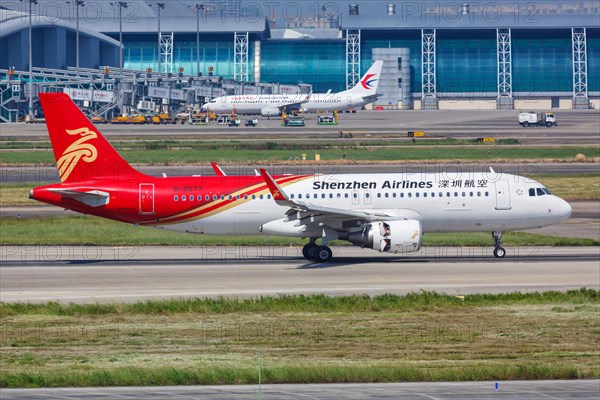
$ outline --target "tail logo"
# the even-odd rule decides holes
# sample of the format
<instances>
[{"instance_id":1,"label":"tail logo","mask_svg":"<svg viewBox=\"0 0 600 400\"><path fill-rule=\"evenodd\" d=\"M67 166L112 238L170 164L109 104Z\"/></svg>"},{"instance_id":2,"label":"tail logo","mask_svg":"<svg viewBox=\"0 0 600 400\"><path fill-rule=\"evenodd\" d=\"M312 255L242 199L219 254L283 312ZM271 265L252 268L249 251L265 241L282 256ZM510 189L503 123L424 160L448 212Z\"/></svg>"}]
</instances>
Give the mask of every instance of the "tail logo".
<instances>
[{"instance_id":1,"label":"tail logo","mask_svg":"<svg viewBox=\"0 0 600 400\"><path fill-rule=\"evenodd\" d=\"M71 144L63 153L63 154L57 162L58 171L62 182L66 181L81 159L82 161L89 163L95 161L97 157L97 150L95 146L86 142L97 137L97 133L86 127L82 127L74 130L66 130L67 135L78 135L81 137Z\"/></svg>"},{"instance_id":2,"label":"tail logo","mask_svg":"<svg viewBox=\"0 0 600 400\"><path fill-rule=\"evenodd\" d=\"M366 89L372 89L372 86L373 82L378 81L378 79L370 79L375 76L377 75L375 74L367 74L361 81L362 86Z\"/></svg>"}]
</instances>

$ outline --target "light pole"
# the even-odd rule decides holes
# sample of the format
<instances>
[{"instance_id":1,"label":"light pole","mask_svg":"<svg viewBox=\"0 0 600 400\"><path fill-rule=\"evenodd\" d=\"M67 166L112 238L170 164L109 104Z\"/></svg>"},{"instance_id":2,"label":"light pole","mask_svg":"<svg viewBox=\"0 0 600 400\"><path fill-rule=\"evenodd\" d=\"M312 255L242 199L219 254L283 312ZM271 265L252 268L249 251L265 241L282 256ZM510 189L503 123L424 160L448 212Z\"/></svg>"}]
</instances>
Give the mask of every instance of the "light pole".
<instances>
[{"instance_id":1,"label":"light pole","mask_svg":"<svg viewBox=\"0 0 600 400\"><path fill-rule=\"evenodd\" d=\"M120 63L119 68L122 69L123 67L123 49L122 28L122 10L123 8L127 8L127 2L123 1L120 1L116 2L111 2L110 5L113 6L118 6L119 31L120 53Z\"/></svg>"},{"instance_id":2,"label":"light pole","mask_svg":"<svg viewBox=\"0 0 600 400\"><path fill-rule=\"evenodd\" d=\"M158 13L158 73L160 74L162 73L161 68L161 15L161 10L165 8L165 3L156 3L156 5Z\"/></svg>"},{"instance_id":3,"label":"light pole","mask_svg":"<svg viewBox=\"0 0 600 400\"><path fill-rule=\"evenodd\" d=\"M29 120L33 122L33 83L32 60L32 8L33 4L37 4L37 0L19 0L22 2L29 2L29 17L28 46L28 50L29 64L28 68L29 74L29 93L28 112Z\"/></svg>"},{"instance_id":4,"label":"light pole","mask_svg":"<svg viewBox=\"0 0 600 400\"><path fill-rule=\"evenodd\" d=\"M84 4L84 0L76 0L72 1L67 1L67 4L74 4L76 9L76 73L78 77L79 75L80 54L79 51L80 48L79 43L79 7L83 6Z\"/></svg>"},{"instance_id":5,"label":"light pole","mask_svg":"<svg viewBox=\"0 0 600 400\"><path fill-rule=\"evenodd\" d=\"M200 41L199 36L200 22L200 12L203 10L205 6L201 4L196 4L192 7L195 9L197 26L196 25L197 30L196 35L196 45L197 73L198 77L200 73Z\"/></svg>"}]
</instances>

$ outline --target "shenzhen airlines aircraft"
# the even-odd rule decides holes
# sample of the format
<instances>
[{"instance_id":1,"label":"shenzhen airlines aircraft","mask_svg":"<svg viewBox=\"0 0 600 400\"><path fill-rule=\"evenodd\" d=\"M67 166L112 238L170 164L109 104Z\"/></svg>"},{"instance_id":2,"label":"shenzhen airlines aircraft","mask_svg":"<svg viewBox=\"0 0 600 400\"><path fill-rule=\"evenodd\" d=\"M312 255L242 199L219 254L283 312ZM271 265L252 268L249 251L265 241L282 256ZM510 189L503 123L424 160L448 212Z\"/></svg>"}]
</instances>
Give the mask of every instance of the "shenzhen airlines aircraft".
<instances>
[{"instance_id":1,"label":"shenzhen airlines aircraft","mask_svg":"<svg viewBox=\"0 0 600 400\"><path fill-rule=\"evenodd\" d=\"M264 116L279 116L284 108L288 111L301 109L305 112L315 112L322 111L326 112L341 111L352 108L359 108L376 100L378 96L377 90L382 68L383 61L377 60L361 79L357 85L348 90L337 93L312 93L308 95L246 95L224 96L213 99L202 107L203 111L210 111L216 113L231 113L235 109L238 114L260 114Z\"/></svg>"},{"instance_id":2,"label":"shenzhen airlines aircraft","mask_svg":"<svg viewBox=\"0 0 600 400\"><path fill-rule=\"evenodd\" d=\"M328 245L331 240L346 240L355 245L382 252L405 253L420 250L422 235L431 232L492 231L495 244L494 257L504 257L506 252L501 246L501 231L535 228L560 222L570 217L571 207L567 202L552 194L538 182L516 175L471 172L463 174L427 173L418 174L394 173L382 174L280 175L272 176L264 169L254 176L228 176L215 166L216 176L154 177L142 174L128 164L80 111L65 93L40 95L61 182L31 189L29 198L78 212L143 226L189 233L212 235L277 235L309 238L302 254L308 259L323 263L332 259L332 252Z\"/></svg>"}]
</instances>

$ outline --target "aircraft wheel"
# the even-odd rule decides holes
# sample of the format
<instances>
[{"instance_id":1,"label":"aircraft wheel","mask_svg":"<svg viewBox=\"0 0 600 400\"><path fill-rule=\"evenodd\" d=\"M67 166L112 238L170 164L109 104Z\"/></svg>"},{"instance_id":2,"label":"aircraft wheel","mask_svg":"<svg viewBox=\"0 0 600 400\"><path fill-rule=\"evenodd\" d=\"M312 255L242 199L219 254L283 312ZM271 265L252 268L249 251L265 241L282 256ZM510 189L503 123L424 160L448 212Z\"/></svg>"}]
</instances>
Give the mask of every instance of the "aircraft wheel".
<instances>
[{"instance_id":1,"label":"aircraft wheel","mask_svg":"<svg viewBox=\"0 0 600 400\"><path fill-rule=\"evenodd\" d=\"M305 245L302 250L302 253L305 259L314 260L316 257L316 253L318 245L312 242Z\"/></svg>"},{"instance_id":2,"label":"aircraft wheel","mask_svg":"<svg viewBox=\"0 0 600 400\"><path fill-rule=\"evenodd\" d=\"M318 246L316 250L316 261L321 262L327 262L331 261L332 257L332 251L329 247L325 246Z\"/></svg>"},{"instance_id":3,"label":"aircraft wheel","mask_svg":"<svg viewBox=\"0 0 600 400\"><path fill-rule=\"evenodd\" d=\"M506 253L505 249L501 247L498 247L493 250L494 257L499 258L504 258L506 254Z\"/></svg>"}]
</instances>

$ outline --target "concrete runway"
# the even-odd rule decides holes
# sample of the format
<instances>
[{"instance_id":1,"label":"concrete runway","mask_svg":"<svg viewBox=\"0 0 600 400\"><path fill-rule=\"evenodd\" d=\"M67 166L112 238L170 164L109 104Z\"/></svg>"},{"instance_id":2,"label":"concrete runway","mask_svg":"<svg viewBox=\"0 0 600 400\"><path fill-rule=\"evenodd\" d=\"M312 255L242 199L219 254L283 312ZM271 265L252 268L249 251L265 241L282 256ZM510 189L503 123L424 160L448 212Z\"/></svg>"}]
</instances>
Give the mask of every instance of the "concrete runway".
<instances>
[{"instance_id":1,"label":"concrete runway","mask_svg":"<svg viewBox=\"0 0 600 400\"><path fill-rule=\"evenodd\" d=\"M301 257L300 247L112 247L78 246L1 246L0 251L0 300L7 302L19 301L44 302L52 300L81 303L130 302L147 299L161 299L179 297L255 297L269 295L323 293L329 295L405 293L423 290L452 294L491 293L577 289L583 287L600 289L600 250L596 247L507 247L507 258L500 260L492 258L491 248L449 248L429 247L411 255L388 255L365 249L342 247L334 248L334 262L323 264L311 263Z\"/></svg>"},{"instance_id":2,"label":"concrete runway","mask_svg":"<svg viewBox=\"0 0 600 400\"><path fill-rule=\"evenodd\" d=\"M254 175L257 168L262 167L267 168L271 174L326 174L385 173L401 173L413 176L424 173L449 173L456 174L461 173L484 172L489 171L490 164L484 164L460 162L444 164L436 163L400 163L337 164L319 163L314 162L292 162L284 164L270 165L235 164L222 164L221 166L228 175ZM491 165L496 173L504 173L529 176L533 179L540 175L559 175L600 174L600 164L596 162L589 162L577 163L505 163ZM6 165L0 165L0 183L25 183L36 185L59 182L57 168L53 165ZM136 168L141 172L153 176L161 176L163 172L169 176L214 175L212 167L207 163L202 165L182 166L140 166Z\"/></svg>"},{"instance_id":3,"label":"concrete runway","mask_svg":"<svg viewBox=\"0 0 600 400\"><path fill-rule=\"evenodd\" d=\"M306 114L306 127L283 128L279 118L268 119L264 117L259 117L259 125L255 127L244 127L230 128L226 126L152 125L131 126L127 125L98 125L98 129L107 136L171 136L192 135L206 140L210 138L221 140L239 139L251 137L268 140L278 137L284 137L288 140L303 140L309 137L313 140L339 138L339 132L352 133L354 137L377 139L387 135L406 138L408 131L425 131L428 137L449 137L470 139L479 137L516 138L523 144L547 145L574 144L598 144L598 132L600 128L600 112L596 110L554 110L559 126L550 128L540 127L522 128L517 121L518 110L505 111L485 110L440 110L436 111L360 111L355 114L340 114L340 124L333 126L317 126L315 114ZM3 124L2 129L2 136L27 137L47 137L45 124ZM242 120L251 118L242 116Z\"/></svg>"},{"instance_id":4,"label":"concrete runway","mask_svg":"<svg viewBox=\"0 0 600 400\"><path fill-rule=\"evenodd\" d=\"M262 385L262 398L272 400L305 399L321 399L326 400L339 399L382 400L386 399L403 400L415 399L420 400L430 399L443 400L497 399L508 400L540 400L557 399L598 400L600 388L600 380L577 380L571 381L555 380L553 381L511 381L489 382L461 382L451 383L447 382L372 384L344 384ZM192 399L215 400L229 399L244 400L258 399L258 385L232 385L225 386L147 387L149 388L128 387L53 389L0 389L0 397L5 400L107 399Z\"/></svg>"}]
</instances>

